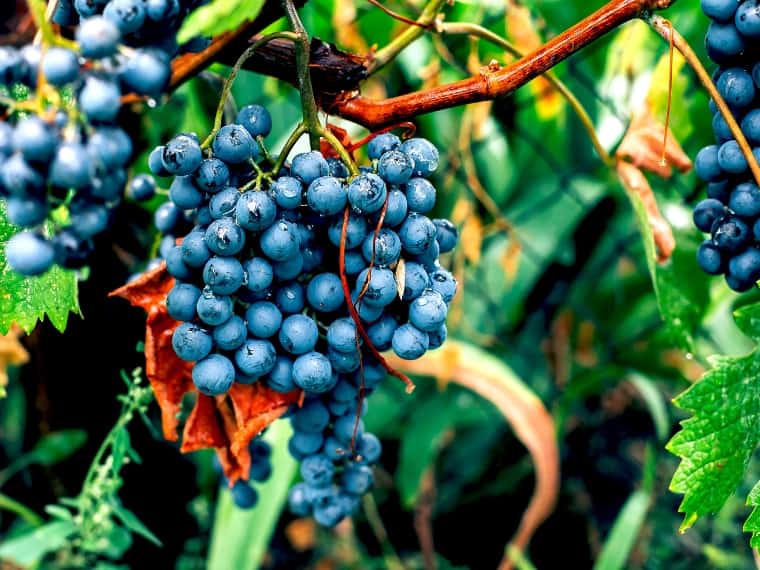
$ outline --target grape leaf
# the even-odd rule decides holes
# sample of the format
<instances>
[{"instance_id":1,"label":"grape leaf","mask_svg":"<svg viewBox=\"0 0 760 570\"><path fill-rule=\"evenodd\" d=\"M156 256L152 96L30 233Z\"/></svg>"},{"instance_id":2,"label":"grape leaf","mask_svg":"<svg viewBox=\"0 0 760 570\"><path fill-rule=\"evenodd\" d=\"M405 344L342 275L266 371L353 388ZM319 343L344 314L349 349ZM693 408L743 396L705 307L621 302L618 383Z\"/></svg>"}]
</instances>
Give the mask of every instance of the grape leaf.
<instances>
[{"instance_id":1,"label":"grape leaf","mask_svg":"<svg viewBox=\"0 0 760 570\"><path fill-rule=\"evenodd\" d=\"M665 264L658 264L653 233L648 213L638 195L629 193L643 241L646 259L656 295L659 308L669 337L675 345L685 350L692 350L694 340L693 335L701 320L709 300L709 281L703 278L695 278L696 265L694 261L696 253L695 246L686 236L678 236L677 245L669 262Z\"/></svg>"},{"instance_id":2,"label":"grape leaf","mask_svg":"<svg viewBox=\"0 0 760 570\"><path fill-rule=\"evenodd\" d=\"M235 29L245 22L255 19L264 5L264 0L213 0L212 2L195 10L187 17L178 33L177 39L180 44L185 42L196 36L205 36L212 37Z\"/></svg>"},{"instance_id":3,"label":"grape leaf","mask_svg":"<svg viewBox=\"0 0 760 570\"><path fill-rule=\"evenodd\" d=\"M685 495L678 510L686 515L681 530L687 529L702 515L717 512L734 492L742 480L750 459L760 440L760 352L757 348L749 354L741 357L714 356L710 360L713 367L701 379L674 400L677 406L692 413L692 417L681 422L682 428L667 445L667 449L681 458L681 462L671 482L670 490ZM736 321L742 332L760 341L760 303L742 308L736 315ZM760 530L760 516L753 513L747 523L749 531ZM754 489L749 499L755 504L758 493Z\"/></svg>"},{"instance_id":4,"label":"grape leaf","mask_svg":"<svg viewBox=\"0 0 760 570\"><path fill-rule=\"evenodd\" d=\"M37 277L23 277L12 270L6 262L4 250L5 244L19 229L7 221L4 205L0 204L0 334L6 334L14 322L27 332L33 330L37 322L43 320L46 315L55 328L62 332L65 330L69 313L81 314L78 301L77 279L74 273L55 266L45 274Z\"/></svg>"},{"instance_id":5,"label":"grape leaf","mask_svg":"<svg viewBox=\"0 0 760 570\"><path fill-rule=\"evenodd\" d=\"M760 507L760 482L758 482L749 493L747 500L747 505L753 507L753 510L745 522L743 529L746 532L751 532L750 545L755 549L760 548Z\"/></svg>"}]
</instances>

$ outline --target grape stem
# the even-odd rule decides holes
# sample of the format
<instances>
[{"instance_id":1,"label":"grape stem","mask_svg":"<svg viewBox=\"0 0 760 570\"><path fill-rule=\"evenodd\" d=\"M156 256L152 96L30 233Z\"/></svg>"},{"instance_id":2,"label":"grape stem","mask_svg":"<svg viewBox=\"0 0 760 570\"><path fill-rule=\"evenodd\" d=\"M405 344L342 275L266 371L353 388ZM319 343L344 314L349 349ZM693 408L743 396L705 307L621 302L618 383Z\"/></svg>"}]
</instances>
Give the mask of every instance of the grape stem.
<instances>
[{"instance_id":1,"label":"grape stem","mask_svg":"<svg viewBox=\"0 0 760 570\"><path fill-rule=\"evenodd\" d=\"M243 52L234 65L230 73L224 84L215 115L214 125L211 132L201 145L202 150L208 148L221 127L226 102L237 76L245 62L250 58L259 47L276 38L288 39L295 42L297 39L294 33L287 31L282 31L266 35L255 42Z\"/></svg>"},{"instance_id":2,"label":"grape stem","mask_svg":"<svg viewBox=\"0 0 760 570\"><path fill-rule=\"evenodd\" d=\"M672 42L675 47L683 56L712 98L738 144L748 164L756 183L760 186L760 168L750 145L731 111L712 80L709 74L686 40L676 31L671 22L658 15L652 14L645 18L652 28L668 42Z\"/></svg>"},{"instance_id":3,"label":"grape stem","mask_svg":"<svg viewBox=\"0 0 760 570\"><path fill-rule=\"evenodd\" d=\"M318 109L314 95L309 66L310 60L310 47L308 34L299 16L293 0L283 0L283 6L294 36L296 68L303 113L303 120L308 130L311 148L315 151L320 149L320 125L318 113Z\"/></svg>"},{"instance_id":4,"label":"grape stem","mask_svg":"<svg viewBox=\"0 0 760 570\"><path fill-rule=\"evenodd\" d=\"M347 206L344 212L339 251L339 274L343 288L344 296L348 310L354 322L359 333L373 356L383 367L387 373L403 381L406 386L406 392L410 393L414 390L415 386L411 379L399 371L394 369L379 352L370 339L362 323L358 313L353 303L345 268L345 262L347 231L351 207Z\"/></svg>"}]
</instances>

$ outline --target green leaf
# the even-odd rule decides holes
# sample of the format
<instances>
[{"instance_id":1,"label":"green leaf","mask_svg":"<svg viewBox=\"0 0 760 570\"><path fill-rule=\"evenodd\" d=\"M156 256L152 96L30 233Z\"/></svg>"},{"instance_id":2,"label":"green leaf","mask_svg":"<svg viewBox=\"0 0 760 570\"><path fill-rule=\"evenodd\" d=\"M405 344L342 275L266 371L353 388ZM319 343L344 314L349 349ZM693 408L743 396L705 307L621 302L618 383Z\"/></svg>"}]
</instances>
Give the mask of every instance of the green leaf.
<instances>
[{"instance_id":1,"label":"green leaf","mask_svg":"<svg viewBox=\"0 0 760 570\"><path fill-rule=\"evenodd\" d=\"M642 490L636 490L627 500L617 517L594 566L594 570L622 570L625 566L628 558L643 525L649 505L651 501L649 492Z\"/></svg>"},{"instance_id":2,"label":"green leaf","mask_svg":"<svg viewBox=\"0 0 760 570\"><path fill-rule=\"evenodd\" d=\"M760 480L749 493L746 505L754 507L744 524L743 529L746 532L751 532L750 545L755 549L760 548Z\"/></svg>"},{"instance_id":3,"label":"green leaf","mask_svg":"<svg viewBox=\"0 0 760 570\"><path fill-rule=\"evenodd\" d=\"M682 459L670 485L671 490L685 495L678 510L686 515L681 530L689 528L700 515L717 512L734 492L741 481L750 459L760 440L760 353L757 349L745 357L728 357L716 356L711 359L712 368L697 382L674 400L677 406L692 413L693 417L682 421L682 428L667 445L667 449ZM745 308L739 320L746 324L750 314L759 314L760 307Z\"/></svg>"},{"instance_id":4,"label":"green leaf","mask_svg":"<svg viewBox=\"0 0 760 570\"><path fill-rule=\"evenodd\" d=\"M128 530L145 538L154 544L160 547L162 544L160 540L144 525L134 513L122 505L119 505L114 508L114 513L121 521Z\"/></svg>"},{"instance_id":5,"label":"green leaf","mask_svg":"<svg viewBox=\"0 0 760 570\"><path fill-rule=\"evenodd\" d=\"M653 234L648 215L640 198L636 195L631 195L631 201L635 210L637 224L642 235L647 264L655 291L660 312L665 322L666 332L673 343L684 350L693 351L694 333L700 323L709 299L708 280L700 276L696 279L695 249L686 237L679 239L671 260L664 264L658 264Z\"/></svg>"},{"instance_id":6,"label":"green leaf","mask_svg":"<svg viewBox=\"0 0 760 570\"><path fill-rule=\"evenodd\" d=\"M220 493L211 536L211 544L209 550L208 570L253 570L259 568L281 513L287 501L288 492L299 464L292 457L287 450L287 443L292 433L289 421L277 421L268 428L264 438L272 446L272 467L275 475L262 484L256 484L259 500L255 508L251 510L242 510L235 507L229 492L224 491Z\"/></svg>"},{"instance_id":7,"label":"green leaf","mask_svg":"<svg viewBox=\"0 0 760 570\"><path fill-rule=\"evenodd\" d=\"M69 429L50 433L42 437L30 453L29 463L37 463L46 466L53 465L65 459L80 449L87 439L87 434L84 430L74 429Z\"/></svg>"},{"instance_id":8,"label":"green leaf","mask_svg":"<svg viewBox=\"0 0 760 570\"><path fill-rule=\"evenodd\" d=\"M22 535L3 542L0 546L0 559L12 560L19 565L25 567L33 565L40 561L47 553L57 550L65 545L69 536L76 530L75 524L68 521L57 521L46 524Z\"/></svg>"},{"instance_id":9,"label":"green leaf","mask_svg":"<svg viewBox=\"0 0 760 570\"><path fill-rule=\"evenodd\" d=\"M72 272L64 270L56 266L43 275L36 277L23 277L12 270L7 263L5 257L5 243L20 230L7 221L4 204L0 203L0 334L6 334L14 321L27 332L31 332L39 321L43 320L46 315L54 326L61 332L65 330L69 313L81 314L78 302L76 274Z\"/></svg>"},{"instance_id":10,"label":"green leaf","mask_svg":"<svg viewBox=\"0 0 760 570\"><path fill-rule=\"evenodd\" d=\"M250 21L256 18L264 4L264 0L214 0L209 4L196 9L187 17L178 33L177 40L181 44L199 35L212 37L237 28L246 21Z\"/></svg>"},{"instance_id":11,"label":"green leaf","mask_svg":"<svg viewBox=\"0 0 760 570\"><path fill-rule=\"evenodd\" d=\"M66 508L59 505L52 504L45 507L45 512L49 514L53 518L66 521L71 521L73 517L72 513Z\"/></svg>"}]
</instances>

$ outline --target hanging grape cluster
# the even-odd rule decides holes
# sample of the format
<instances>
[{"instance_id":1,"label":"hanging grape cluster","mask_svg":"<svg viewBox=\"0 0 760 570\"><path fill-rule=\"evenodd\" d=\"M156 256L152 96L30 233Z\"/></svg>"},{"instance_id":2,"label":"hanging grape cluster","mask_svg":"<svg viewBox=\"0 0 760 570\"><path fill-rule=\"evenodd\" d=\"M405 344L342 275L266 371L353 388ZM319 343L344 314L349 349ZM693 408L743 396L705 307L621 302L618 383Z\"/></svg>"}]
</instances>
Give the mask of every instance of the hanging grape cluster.
<instances>
[{"instance_id":1,"label":"hanging grape cluster","mask_svg":"<svg viewBox=\"0 0 760 570\"><path fill-rule=\"evenodd\" d=\"M716 143L700 150L695 159L695 169L699 177L706 181L708 198L698 203L694 210L694 223L702 231L710 234L710 238L702 243L697 254L697 261L705 272L712 275L725 275L726 283L735 291L748 291L760 277L760 189L754 181L747 161L715 104L711 101L712 123ZM720 66L715 72L714 77L717 87L751 145L756 159L760 160L760 60L757 43L760 38L760 3L756 0L701 0L702 11L712 19L706 37L706 45L709 57Z\"/></svg>"},{"instance_id":2,"label":"hanging grape cluster","mask_svg":"<svg viewBox=\"0 0 760 570\"><path fill-rule=\"evenodd\" d=\"M373 486L372 466L380 457L380 442L364 430L361 417L367 410L366 398L386 376L386 369L374 355L391 349L402 359L415 359L442 345L447 335L445 320L458 283L439 263L439 254L453 250L458 232L449 220L428 218L436 202L436 189L428 179L440 163L437 148L419 137L402 141L391 133L380 134L367 144L371 163L352 176L344 163L315 151L297 154L288 166L266 170L273 163L262 144L271 129L271 118L263 106L249 105L203 145L194 134L180 134L152 153L150 162L154 175L174 175L169 191L170 200L156 210L156 223L167 236L162 246L168 271L177 280L165 300L170 316L182 322L173 334L173 349L182 360L194 362L192 377L199 392L212 396L224 395L234 384L260 382L281 393L302 389L306 400L292 412L291 421L295 432L289 443L290 453L301 461L302 482L294 487L289 498L293 512L313 515L320 524L332 526L356 510L360 496ZM359 320L372 347L368 347L347 307L342 272ZM195 225L183 236L180 228L188 222Z\"/></svg>"},{"instance_id":3,"label":"hanging grape cluster","mask_svg":"<svg viewBox=\"0 0 760 570\"><path fill-rule=\"evenodd\" d=\"M93 238L107 229L115 207L121 202L128 179L127 167L134 149L127 133L118 125L122 96L131 93L152 98L159 97L167 87L171 72L171 61L180 49L173 38L183 19L201 0L58 0L52 21L72 30L75 42L59 36L19 48L0 47L0 87L9 119L0 123L0 198L5 202L9 221L23 229L6 244L6 259L13 269L28 276L43 274L55 263L66 268L82 268L93 248ZM152 177L143 175L129 181L129 192L134 199L149 199L156 189Z\"/></svg>"}]
</instances>

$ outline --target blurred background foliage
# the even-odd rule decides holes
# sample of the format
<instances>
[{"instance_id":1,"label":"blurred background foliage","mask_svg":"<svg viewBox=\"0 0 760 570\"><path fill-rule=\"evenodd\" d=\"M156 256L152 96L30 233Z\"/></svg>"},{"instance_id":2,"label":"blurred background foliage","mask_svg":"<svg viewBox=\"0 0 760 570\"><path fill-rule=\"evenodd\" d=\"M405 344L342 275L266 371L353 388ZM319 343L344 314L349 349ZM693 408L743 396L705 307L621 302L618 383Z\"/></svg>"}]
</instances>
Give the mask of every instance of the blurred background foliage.
<instances>
[{"instance_id":1,"label":"blurred background foliage","mask_svg":"<svg viewBox=\"0 0 760 570\"><path fill-rule=\"evenodd\" d=\"M535 534L521 567L739 569L756 567L741 524L749 511L737 496L715 518L700 520L687 534L679 534L678 497L667 490L678 460L663 448L683 416L669 401L702 375L710 353L741 354L752 348L730 318L740 299L717 280L708 280L697 268L693 254L701 239L690 222L690 206L705 192L691 172L663 180L650 177L662 212L673 227L678 246L672 260L664 269L671 322L663 324L634 211L616 176L594 153L587 134L564 100L539 79L508 97L417 118L417 131L443 149L435 217L450 217L459 226L463 243L446 261L461 281L449 322L449 336L496 356L545 405L555 420L562 482L555 511ZM332 535L282 511L284 492L296 470L285 452L274 456L274 474L253 514L236 510L211 469L209 454L181 457L174 446L157 440L139 423L133 427L133 444L144 460L124 470L123 500L163 542L161 549L140 537L116 564L137 567L148 558L161 568L422 568L425 563L419 537L432 536L438 568L495 568L527 505L535 483L532 459L493 404L461 387L420 377L414 395L406 396L401 385L390 380L370 401L367 428L383 438L384 452L376 490L355 522ZM101 295L144 266L156 246L148 213L133 205L112 231L113 249L95 260L101 266L82 287L81 306L85 319L71 322L71 334L61 339L47 322L25 341L33 363L12 371L7 398L0 405L0 465L23 465L7 478L0 469L0 491L38 512L58 497L76 493L90 458L117 415L118 369L139 365L140 315ZM634 113L646 104L663 121L667 94L668 46L642 22L631 22L554 69L593 117L600 138L610 151L619 143ZM468 37L426 34L362 87L365 94L379 99L470 76L492 60L510 62L500 49ZM447 20L479 23L528 51L604 4L598 0L530 0L517 7L512 0L459 0L445 10ZM317 37L359 54L386 43L405 26L365 1L309 0L302 12L307 29ZM134 132L147 152L177 131L208 132L226 67L216 66L183 86L166 104L146 112ZM707 96L677 58L671 128L689 156L711 141ZM301 116L297 92L286 84L245 72L233 88L235 103L263 103L273 115L272 149L280 147ZM696 0L681 0L665 14L705 60L702 39L707 25ZM56 434L77 438L69 453L50 461L31 460L43 439ZM93 342L105 329L112 352L71 363L66 350ZM31 523L0 509L0 530L10 537ZM409 16L418 13L421 2L394 0L386 5ZM288 427L277 424L265 436L284 450ZM742 490L745 495L759 475L754 465ZM357 140L366 132L337 120ZM495 202L497 213L483 204L484 196ZM146 154L136 168L145 169Z\"/></svg>"}]
</instances>

